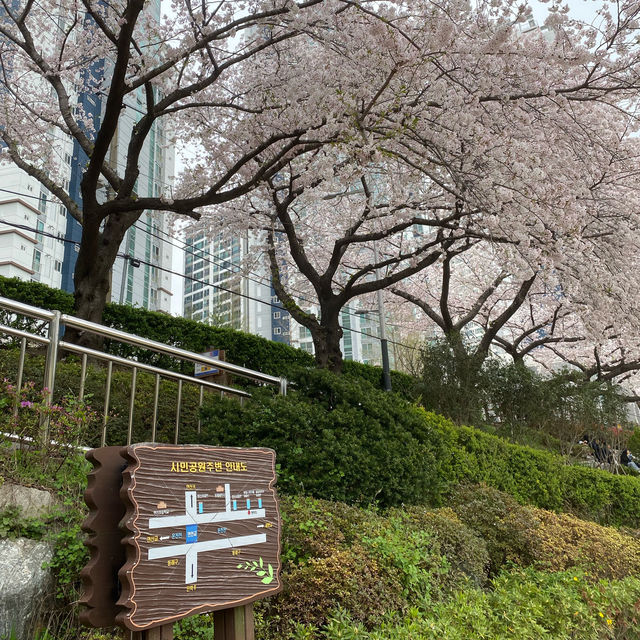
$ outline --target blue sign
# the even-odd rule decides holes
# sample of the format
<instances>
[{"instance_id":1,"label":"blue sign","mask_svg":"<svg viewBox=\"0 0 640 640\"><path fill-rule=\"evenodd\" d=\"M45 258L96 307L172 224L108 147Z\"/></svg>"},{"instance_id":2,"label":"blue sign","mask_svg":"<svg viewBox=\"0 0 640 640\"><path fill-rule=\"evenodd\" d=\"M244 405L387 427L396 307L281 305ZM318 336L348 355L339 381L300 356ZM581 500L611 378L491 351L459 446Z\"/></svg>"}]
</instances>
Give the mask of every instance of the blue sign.
<instances>
[{"instance_id":1,"label":"blue sign","mask_svg":"<svg viewBox=\"0 0 640 640\"><path fill-rule=\"evenodd\" d=\"M198 536L197 531L197 524L192 525L186 525L186 544L198 542L197 541Z\"/></svg>"},{"instance_id":2,"label":"blue sign","mask_svg":"<svg viewBox=\"0 0 640 640\"><path fill-rule=\"evenodd\" d=\"M208 364L200 363L196 363L194 373L195 377L200 377L219 374L220 370ZM206 356L213 358L219 358L220 354L220 349L214 349L207 352L200 354Z\"/></svg>"}]
</instances>

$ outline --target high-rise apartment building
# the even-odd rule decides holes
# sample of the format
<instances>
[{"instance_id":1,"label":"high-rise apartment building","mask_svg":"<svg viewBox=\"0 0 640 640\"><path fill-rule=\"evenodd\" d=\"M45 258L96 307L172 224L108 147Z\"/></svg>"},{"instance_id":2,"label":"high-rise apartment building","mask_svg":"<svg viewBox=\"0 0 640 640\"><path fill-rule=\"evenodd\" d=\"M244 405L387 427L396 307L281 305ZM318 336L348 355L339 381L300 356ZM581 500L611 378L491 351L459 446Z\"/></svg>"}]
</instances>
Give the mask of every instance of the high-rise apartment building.
<instances>
[{"instance_id":1,"label":"high-rise apartment building","mask_svg":"<svg viewBox=\"0 0 640 640\"><path fill-rule=\"evenodd\" d=\"M271 284L269 271L266 265L254 266L249 273L243 265L246 256L254 249L250 236L229 238L221 234L209 238L203 230L187 230L185 238L185 258L184 269L185 277L183 313L185 317L214 325L225 326L251 333L298 348L313 354L314 350L311 332L305 327L297 323L281 305ZM344 334L340 344L345 359L381 364L381 357L377 318L372 314L357 312L357 304L350 304L342 312L341 322ZM307 312L318 313L317 307L300 300L300 304Z\"/></svg>"},{"instance_id":2,"label":"high-rise apartment building","mask_svg":"<svg viewBox=\"0 0 640 640\"><path fill-rule=\"evenodd\" d=\"M183 312L185 317L211 324L231 327L282 342L289 343L289 313L280 307L270 284L269 274L265 271L245 273L242 264L252 245L249 235L231 238L219 234L209 238L201 229L186 232L184 301Z\"/></svg>"},{"instance_id":3,"label":"high-rise apartment building","mask_svg":"<svg viewBox=\"0 0 640 640\"><path fill-rule=\"evenodd\" d=\"M5 160L0 166L0 275L36 281L71 292L74 290L73 278L82 231L81 225L69 215L64 206L53 202L50 193L35 179ZM154 310L169 312L172 294L170 277L172 245L167 242L169 228L166 215L145 210L135 225L127 232L112 271L110 300ZM174 171L174 152L168 141L169 137L161 122L156 121L141 153L140 176L135 187L139 196L157 196L172 179ZM52 129L52 161L63 181L63 186L74 200L81 204L80 182L87 157L76 142L56 129ZM144 96L141 88L136 95L129 95L122 109L116 139L109 150L110 165L119 170L125 167L127 145L133 128L143 111ZM89 74L94 91L76 94L74 98L85 113L90 113L99 124L104 106L104 95L98 88L108 83L110 66L108 62L94 64L80 73ZM155 18L160 18L160 0L152 0L145 9Z\"/></svg>"}]
</instances>

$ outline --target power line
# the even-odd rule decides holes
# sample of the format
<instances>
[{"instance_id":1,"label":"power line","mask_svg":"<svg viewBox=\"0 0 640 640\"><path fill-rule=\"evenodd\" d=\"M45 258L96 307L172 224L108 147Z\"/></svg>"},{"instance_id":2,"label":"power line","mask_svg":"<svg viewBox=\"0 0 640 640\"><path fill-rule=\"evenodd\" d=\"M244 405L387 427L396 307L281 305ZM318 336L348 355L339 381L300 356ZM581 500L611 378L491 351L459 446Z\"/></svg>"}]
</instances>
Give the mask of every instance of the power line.
<instances>
[{"instance_id":1,"label":"power line","mask_svg":"<svg viewBox=\"0 0 640 640\"><path fill-rule=\"evenodd\" d=\"M281 310L287 310L281 303L274 303L270 302L216 285L200 279L163 267L154 264L144 260L136 259L139 263L154 267L157 269L192 281L201 283L247 299ZM346 330L380 340L379 336L360 331L352 328ZM390 343L416 350L416 348L393 340L388 340Z\"/></svg>"},{"instance_id":2,"label":"power line","mask_svg":"<svg viewBox=\"0 0 640 640\"><path fill-rule=\"evenodd\" d=\"M236 295L271 307L279 310L288 311L281 303L273 303L229 289L225 287L202 280L140 259L133 258L137 262L180 277L209 286L228 293L232 295ZM44 231L40 231L32 227L15 223L10 223L0 219L0 223L36 233L37 234L53 238L63 242L78 244L75 240L65 238L57 234L52 234ZM346 330L365 336L380 340L379 336L371 334L350 327ZM165 240L148 230L133 224L136 229L162 240L175 247L175 245ZM32 196L28 194L23 194L0 188L0 191L6 192L27 197L31 197L39 200L38 196ZM417 348L392 340L386 340L390 343L414 350ZM118 253L117 256L131 260L132 256L125 254ZM360 317L360 314L345 310L344 312L351 316ZM123 278L126 274L123 270Z\"/></svg>"},{"instance_id":3,"label":"power line","mask_svg":"<svg viewBox=\"0 0 640 640\"><path fill-rule=\"evenodd\" d=\"M172 246L197 257L210 264L231 270L233 269L224 266L213 258L213 254L209 251L204 249L190 249L190 245L183 241L183 246L179 246L168 240L148 230L133 224L135 228L144 232ZM230 261L223 258L217 258L221 261L230 265L235 270L231 273L241 273L243 278L261 285L271 287L271 280L263 277L251 271L246 272L256 276L259 280L250 277L244 274L242 268ZM304 294L297 289L291 288L291 292L297 295L301 301L305 302L312 305L318 305L317 301L302 297L307 294ZM347 308L343 308L342 312L353 317L361 318L362 313L355 312L351 311ZM168 233L158 229L161 234L173 239ZM209 258L204 257L206 254ZM372 312L377 313L377 311Z\"/></svg>"},{"instance_id":4,"label":"power line","mask_svg":"<svg viewBox=\"0 0 640 640\"><path fill-rule=\"evenodd\" d=\"M189 249L189 246L185 241L182 247L177 245L145 228L134 223L132 227L164 242L173 247L200 258L209 263L222 268L226 268L221 263L214 260L211 252L200 249ZM255 279L243 274L243 277L262 286L271 286L271 280L262 278L259 274L249 271L248 273L256 276L259 280ZM300 300L309 304L316 305L317 301L302 297L304 294L294 288L290 290L298 296ZM0 188L1 191L34 199L41 201L40 197L28 194L21 193ZM237 270L231 273L242 273L242 269L237 265L230 261L221 258L221 260ZM348 309L343 309L343 313L351 316L361 318L361 313L353 312ZM157 230L168 238L174 239L169 234L161 230ZM217 286L210 283L205 283L210 286ZM209 257L205 259L204 254ZM184 277L186 274L179 274Z\"/></svg>"}]
</instances>

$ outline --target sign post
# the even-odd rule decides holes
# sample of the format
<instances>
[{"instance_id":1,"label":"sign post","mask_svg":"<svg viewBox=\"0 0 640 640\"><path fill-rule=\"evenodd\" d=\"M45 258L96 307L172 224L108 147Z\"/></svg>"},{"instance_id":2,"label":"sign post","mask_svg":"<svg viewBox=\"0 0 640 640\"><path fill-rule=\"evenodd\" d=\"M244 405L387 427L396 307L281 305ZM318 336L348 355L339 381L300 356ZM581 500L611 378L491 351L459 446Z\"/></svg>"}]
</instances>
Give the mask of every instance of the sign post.
<instances>
[{"instance_id":1,"label":"sign post","mask_svg":"<svg viewBox=\"0 0 640 640\"><path fill-rule=\"evenodd\" d=\"M249 604L231 609L222 610L214 613L214 640L255 640L254 631L253 605Z\"/></svg>"}]
</instances>

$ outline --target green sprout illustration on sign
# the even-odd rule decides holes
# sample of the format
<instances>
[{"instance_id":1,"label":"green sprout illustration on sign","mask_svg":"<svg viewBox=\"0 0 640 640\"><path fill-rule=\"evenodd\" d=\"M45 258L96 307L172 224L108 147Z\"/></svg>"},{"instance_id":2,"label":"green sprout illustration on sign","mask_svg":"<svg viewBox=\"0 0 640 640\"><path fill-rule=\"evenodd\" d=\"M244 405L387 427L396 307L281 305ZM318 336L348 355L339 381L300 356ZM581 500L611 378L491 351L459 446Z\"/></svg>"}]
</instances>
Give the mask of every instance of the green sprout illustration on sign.
<instances>
[{"instance_id":1,"label":"green sprout illustration on sign","mask_svg":"<svg viewBox=\"0 0 640 640\"><path fill-rule=\"evenodd\" d=\"M260 577L262 583L266 585L271 583L275 579L273 568L271 564L267 564L267 568L265 568L263 558L261 557L256 561L249 561L237 565L237 568L255 572L256 576Z\"/></svg>"}]
</instances>

